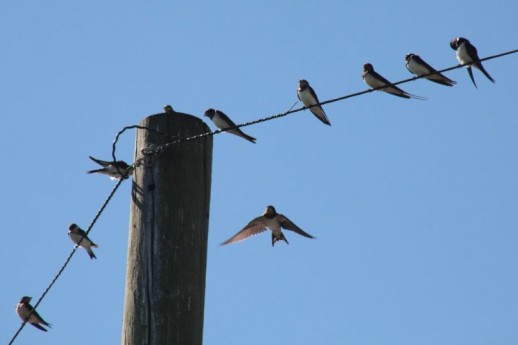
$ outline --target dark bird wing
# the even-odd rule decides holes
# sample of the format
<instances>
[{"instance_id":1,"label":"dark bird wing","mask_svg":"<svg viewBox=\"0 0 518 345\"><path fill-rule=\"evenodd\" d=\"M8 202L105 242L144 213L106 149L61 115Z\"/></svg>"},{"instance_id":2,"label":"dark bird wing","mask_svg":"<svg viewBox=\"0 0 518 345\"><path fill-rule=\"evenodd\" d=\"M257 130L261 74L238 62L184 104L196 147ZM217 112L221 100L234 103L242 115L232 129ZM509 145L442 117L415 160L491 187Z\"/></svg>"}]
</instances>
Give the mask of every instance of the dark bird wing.
<instances>
[{"instance_id":1,"label":"dark bird wing","mask_svg":"<svg viewBox=\"0 0 518 345\"><path fill-rule=\"evenodd\" d=\"M291 221L288 218L281 214L278 214L278 218L282 228L293 231L298 234L308 238L313 238L315 237L307 233L300 228Z\"/></svg>"},{"instance_id":2,"label":"dark bird wing","mask_svg":"<svg viewBox=\"0 0 518 345\"><path fill-rule=\"evenodd\" d=\"M416 62L417 63L423 66L431 72L435 72L437 71L420 57L415 55L413 57Z\"/></svg>"},{"instance_id":3,"label":"dark bird wing","mask_svg":"<svg viewBox=\"0 0 518 345\"><path fill-rule=\"evenodd\" d=\"M40 316L38 312L34 310L33 306L27 303L26 302L25 306L29 312L33 311L32 312L31 316L28 318L32 319L36 319L39 322L49 327L51 327L51 324L47 322ZM35 327L43 331L47 332L47 329L46 329L37 323L35 323L27 322L29 323Z\"/></svg>"},{"instance_id":4,"label":"dark bird wing","mask_svg":"<svg viewBox=\"0 0 518 345\"><path fill-rule=\"evenodd\" d=\"M467 69L469 75L475 87L478 88L474 78L473 73L471 66L468 66Z\"/></svg>"},{"instance_id":5,"label":"dark bird wing","mask_svg":"<svg viewBox=\"0 0 518 345\"><path fill-rule=\"evenodd\" d=\"M103 169L96 169L87 171L88 174L97 173L104 173L105 171L104 167Z\"/></svg>"},{"instance_id":6,"label":"dark bird wing","mask_svg":"<svg viewBox=\"0 0 518 345\"><path fill-rule=\"evenodd\" d=\"M491 76L485 69L480 61L476 61L478 62L475 62L474 66L480 70L491 82L495 83L495 80Z\"/></svg>"},{"instance_id":7,"label":"dark bird wing","mask_svg":"<svg viewBox=\"0 0 518 345\"><path fill-rule=\"evenodd\" d=\"M480 60L478 54L476 47L466 40L464 44L466 50L468 54L474 62Z\"/></svg>"},{"instance_id":8,"label":"dark bird wing","mask_svg":"<svg viewBox=\"0 0 518 345\"><path fill-rule=\"evenodd\" d=\"M30 323L31 325L43 331L47 332L47 329L36 323Z\"/></svg>"},{"instance_id":9,"label":"dark bird wing","mask_svg":"<svg viewBox=\"0 0 518 345\"><path fill-rule=\"evenodd\" d=\"M427 79L434 82L447 86L454 86L452 85L457 83L456 82L446 77L440 73L421 58L418 56L414 56L415 61L419 64L425 67L431 74L425 77Z\"/></svg>"},{"instance_id":10,"label":"dark bird wing","mask_svg":"<svg viewBox=\"0 0 518 345\"><path fill-rule=\"evenodd\" d=\"M236 124L224 113L222 111L216 110L216 112L220 117L223 120L227 123L228 123L229 127L236 127Z\"/></svg>"},{"instance_id":11,"label":"dark bird wing","mask_svg":"<svg viewBox=\"0 0 518 345\"><path fill-rule=\"evenodd\" d=\"M476 47L470 43L466 42L465 45L468 55L472 58L473 62L473 66L479 69L491 82L495 83L495 81L483 67L479 57L478 54ZM472 80L476 87L476 84L472 75L472 73L468 67L468 71Z\"/></svg>"},{"instance_id":12,"label":"dark bird wing","mask_svg":"<svg viewBox=\"0 0 518 345\"><path fill-rule=\"evenodd\" d=\"M385 87L379 90L392 94L392 95L408 99L412 98L414 99L423 100L427 100L427 98L425 97L414 95L407 92L394 85L390 84L390 86Z\"/></svg>"},{"instance_id":13,"label":"dark bird wing","mask_svg":"<svg viewBox=\"0 0 518 345\"><path fill-rule=\"evenodd\" d=\"M407 92L403 90L396 86L389 83L390 85L379 90L384 91L393 95L396 96L408 99L412 98L414 99L423 100L427 100L427 98L425 97L414 95Z\"/></svg>"},{"instance_id":14,"label":"dark bird wing","mask_svg":"<svg viewBox=\"0 0 518 345\"><path fill-rule=\"evenodd\" d=\"M265 220L264 216L259 216L246 225L245 227L236 234L221 244L222 245L239 242L244 240L252 236L263 232L267 229Z\"/></svg>"},{"instance_id":15,"label":"dark bird wing","mask_svg":"<svg viewBox=\"0 0 518 345\"><path fill-rule=\"evenodd\" d=\"M239 128L234 128L231 127L236 127L236 125L227 115L222 112L218 110L216 110L216 112L220 117L222 120L228 124L228 128L233 128L232 129L221 128L223 130L233 134L241 137L253 143L255 143L257 139L245 133Z\"/></svg>"},{"instance_id":16,"label":"dark bird wing","mask_svg":"<svg viewBox=\"0 0 518 345\"><path fill-rule=\"evenodd\" d=\"M438 73L435 73L426 77L426 79L439 84L447 86L452 86L457 83L456 82L437 72Z\"/></svg>"},{"instance_id":17,"label":"dark bird wing","mask_svg":"<svg viewBox=\"0 0 518 345\"><path fill-rule=\"evenodd\" d=\"M116 161L116 166L118 166L120 170L121 169L128 169L129 167L129 166L126 162L122 161Z\"/></svg>"},{"instance_id":18,"label":"dark bird wing","mask_svg":"<svg viewBox=\"0 0 518 345\"><path fill-rule=\"evenodd\" d=\"M376 71L372 70L373 71L367 72L369 73L373 76L372 77L379 81L387 86L390 86L391 84L390 82L378 73ZM394 86L397 90L398 88Z\"/></svg>"},{"instance_id":19,"label":"dark bird wing","mask_svg":"<svg viewBox=\"0 0 518 345\"><path fill-rule=\"evenodd\" d=\"M105 167L109 166L112 162L105 161L98 159L95 158L91 156L89 156L90 159L100 165L104 167Z\"/></svg>"},{"instance_id":20,"label":"dark bird wing","mask_svg":"<svg viewBox=\"0 0 518 345\"><path fill-rule=\"evenodd\" d=\"M73 232L77 232L75 233L79 235L79 236L87 238L86 233L83 229L78 228Z\"/></svg>"},{"instance_id":21,"label":"dark bird wing","mask_svg":"<svg viewBox=\"0 0 518 345\"><path fill-rule=\"evenodd\" d=\"M401 89L396 86L389 86L382 88L381 91L384 91L393 95L396 96L409 99L411 96Z\"/></svg>"},{"instance_id":22,"label":"dark bird wing","mask_svg":"<svg viewBox=\"0 0 518 345\"><path fill-rule=\"evenodd\" d=\"M323 106L317 105L319 106L314 106L310 107L310 111L322 122L325 124L330 126L331 124L324 111L322 107ZM315 100L318 105L320 102L314 90L309 86L308 87L309 91L312 96Z\"/></svg>"},{"instance_id":23,"label":"dark bird wing","mask_svg":"<svg viewBox=\"0 0 518 345\"><path fill-rule=\"evenodd\" d=\"M385 85L378 90L384 91L398 97L406 98L408 99L413 97L409 94L398 87L394 85L378 73L373 70L369 72L373 78L374 78L383 85Z\"/></svg>"},{"instance_id":24,"label":"dark bird wing","mask_svg":"<svg viewBox=\"0 0 518 345\"><path fill-rule=\"evenodd\" d=\"M113 162L111 161L106 161L94 158L95 157L89 156L89 158L98 164L105 168L113 165ZM129 165L124 161L120 160L115 162L115 165L119 167L119 169L128 169L129 167ZM92 172L95 172L93 169Z\"/></svg>"},{"instance_id":25,"label":"dark bird wing","mask_svg":"<svg viewBox=\"0 0 518 345\"><path fill-rule=\"evenodd\" d=\"M40 321L42 323L46 326L52 328L50 323L46 322L37 312L33 312L35 313L37 317Z\"/></svg>"}]
</instances>

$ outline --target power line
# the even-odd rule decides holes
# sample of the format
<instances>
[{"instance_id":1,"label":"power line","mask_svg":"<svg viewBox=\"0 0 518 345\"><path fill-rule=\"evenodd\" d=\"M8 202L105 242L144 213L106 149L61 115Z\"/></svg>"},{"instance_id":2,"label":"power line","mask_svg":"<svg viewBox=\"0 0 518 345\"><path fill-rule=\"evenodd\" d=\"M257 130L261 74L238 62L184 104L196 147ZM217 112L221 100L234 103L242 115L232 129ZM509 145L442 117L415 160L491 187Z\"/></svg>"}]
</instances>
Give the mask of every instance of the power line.
<instances>
[{"instance_id":1,"label":"power line","mask_svg":"<svg viewBox=\"0 0 518 345\"><path fill-rule=\"evenodd\" d=\"M185 138L174 138L174 140L170 142L157 147L154 154L158 154L170 146L182 142L186 142L203 138L204 137L218 134L232 129L249 126L283 117L291 114L311 108L306 106L294 109L292 108L299 102L295 102L289 110L285 112L273 115L236 125L236 126L227 128L223 130L219 129L214 131L202 133L200 134ZM371 88L361 91L321 102L312 106L324 105L359 96L368 93L386 88L388 86L383 86L375 88ZM431 75L461 68L471 64L467 63L465 64L461 64L446 68L433 72L401 80L390 84L393 86L424 78ZM518 49L513 50L479 59L481 62L512 54L517 53ZM113 143L112 150L112 156L115 162L115 152L117 140L120 133L118 133L116 138ZM153 154L153 149L149 149L147 155ZM139 126L130 126L134 128Z\"/></svg>"},{"instance_id":2,"label":"power line","mask_svg":"<svg viewBox=\"0 0 518 345\"><path fill-rule=\"evenodd\" d=\"M436 72L429 73L424 75L414 77L405 79L391 84L393 85L397 85L424 78L437 73L441 73L460 68L461 68L471 64L467 63L466 64L462 64L442 69ZM319 103L322 105L335 102L349 98L355 97L363 94L382 89L387 86L377 87L379 88L370 89L355 93L333 99ZM501 57L507 55L513 54L518 52L518 49L514 49L516 50L509 51L499 54L493 55L479 60L482 61L481 62Z\"/></svg>"},{"instance_id":3,"label":"power line","mask_svg":"<svg viewBox=\"0 0 518 345\"><path fill-rule=\"evenodd\" d=\"M308 109L308 107L293 108L299 102L295 102L287 111L275 115L269 116L240 124L230 128L208 132L185 138L172 137L173 141L158 146L155 148L149 148L140 153L143 155L137 159L123 175L116 165L114 165L121 176L88 227L84 236L80 239L48 286L40 297L27 317L23 322L8 344L12 345L19 334L26 324L28 319L33 313L59 278L73 257L81 242L90 232L98 219L101 215L124 180L135 167L139 166L146 157L160 154L166 149L172 145L195 140L208 136L215 135L230 129L249 126L283 117L298 112ZM386 88L386 86L376 88L372 88L321 102L313 106L323 105L336 102ZM127 130L135 128L149 130L166 136L166 134L151 128L135 125L125 127L117 133L112 145L112 156L114 163L116 160L116 145L120 136ZM431 75L448 71L464 67L469 64L457 65L423 75L401 80L390 85L397 85L424 78ZM480 59L481 62L512 54L517 53L518 49L513 50Z\"/></svg>"},{"instance_id":4,"label":"power line","mask_svg":"<svg viewBox=\"0 0 518 345\"><path fill-rule=\"evenodd\" d=\"M85 234L78 242L67 258L62 266L58 272L54 277L51 282L40 297L30 312L9 343L9 345L13 344L18 335L24 327L26 325L27 321L42 301L51 288L61 275L65 269L78 248L82 240L89 234L93 227L96 222L110 201L117 190L124 180L125 179L121 177L110 193L86 230Z\"/></svg>"}]
</instances>

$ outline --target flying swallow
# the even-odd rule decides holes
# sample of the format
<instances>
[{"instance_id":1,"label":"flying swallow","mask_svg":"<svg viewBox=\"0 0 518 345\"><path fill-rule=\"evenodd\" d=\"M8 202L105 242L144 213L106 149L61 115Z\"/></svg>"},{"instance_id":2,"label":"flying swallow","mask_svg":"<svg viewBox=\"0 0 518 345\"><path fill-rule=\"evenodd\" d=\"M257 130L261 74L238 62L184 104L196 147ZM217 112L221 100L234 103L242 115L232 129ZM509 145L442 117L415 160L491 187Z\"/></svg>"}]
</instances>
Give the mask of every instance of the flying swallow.
<instances>
[{"instance_id":1,"label":"flying swallow","mask_svg":"<svg viewBox=\"0 0 518 345\"><path fill-rule=\"evenodd\" d=\"M404 91L391 83L376 72L373 67L371 63L367 63L363 66L364 68L362 77L367 84L372 88L379 88L385 86L387 86L378 90L380 90L396 96L409 99L412 98L423 100L426 100L426 98L410 94Z\"/></svg>"},{"instance_id":2,"label":"flying swallow","mask_svg":"<svg viewBox=\"0 0 518 345\"><path fill-rule=\"evenodd\" d=\"M444 85L448 86L452 86L457 83L450 79L439 73L432 67L419 57L418 55L410 53L406 55L406 67L409 71L417 76L427 75L425 78L433 82Z\"/></svg>"},{"instance_id":3,"label":"flying swallow","mask_svg":"<svg viewBox=\"0 0 518 345\"><path fill-rule=\"evenodd\" d=\"M476 88L477 86L473 74L471 66L480 70L491 82L495 83L495 81L483 67L477 52L477 50L466 38L458 37L453 39L450 43L452 49L456 50L456 56L460 64L467 64L466 66L470 77Z\"/></svg>"},{"instance_id":4,"label":"flying swallow","mask_svg":"<svg viewBox=\"0 0 518 345\"><path fill-rule=\"evenodd\" d=\"M283 240L288 244L289 244L281 230L282 228L296 232L298 234L308 238L314 238L313 236L305 232L283 215L277 213L274 207L270 205L266 207L266 209L262 216L257 217L247 224L245 227L232 237L221 244L224 245L241 241L246 239L251 236L264 232L268 227L272 232L272 247L278 240Z\"/></svg>"},{"instance_id":5,"label":"flying swallow","mask_svg":"<svg viewBox=\"0 0 518 345\"><path fill-rule=\"evenodd\" d=\"M299 80L299 86L297 90L297 95L299 100L303 103L306 108L309 108L312 113L321 121L325 124L331 126L331 124L325 113L323 109L319 104L320 103L316 94L313 89L306 80Z\"/></svg>"},{"instance_id":6,"label":"flying swallow","mask_svg":"<svg viewBox=\"0 0 518 345\"><path fill-rule=\"evenodd\" d=\"M97 159L91 156L88 157L95 162L104 168L87 171L89 174L93 173L97 173L104 174L109 176L113 179L120 179L123 175L126 180L132 173L132 170L126 162L122 161L123 160L114 162L110 161L105 161Z\"/></svg>"},{"instance_id":7,"label":"flying swallow","mask_svg":"<svg viewBox=\"0 0 518 345\"><path fill-rule=\"evenodd\" d=\"M45 321L34 309L30 304L32 297L24 296L16 306L16 311L18 315L23 321L27 320L27 323L29 323L35 327L43 331L47 332L47 329L40 325L40 323L46 326L51 328L51 324Z\"/></svg>"},{"instance_id":8,"label":"flying swallow","mask_svg":"<svg viewBox=\"0 0 518 345\"><path fill-rule=\"evenodd\" d=\"M253 137L246 134L239 128L232 128L237 126L235 124L226 114L220 111L211 108L205 111L204 115L210 118L217 128L238 136L243 138L255 144L256 138Z\"/></svg>"},{"instance_id":9,"label":"flying swallow","mask_svg":"<svg viewBox=\"0 0 518 345\"><path fill-rule=\"evenodd\" d=\"M171 105L166 105L163 107L164 113L173 113L174 111Z\"/></svg>"},{"instance_id":10,"label":"flying swallow","mask_svg":"<svg viewBox=\"0 0 518 345\"><path fill-rule=\"evenodd\" d=\"M86 236L86 232L79 227L75 224L71 224L68 230L68 234L72 241L77 245L81 239L81 241L80 246L84 248L85 248L91 259L96 259L96 257L92 249L92 247L96 248L99 246Z\"/></svg>"}]
</instances>

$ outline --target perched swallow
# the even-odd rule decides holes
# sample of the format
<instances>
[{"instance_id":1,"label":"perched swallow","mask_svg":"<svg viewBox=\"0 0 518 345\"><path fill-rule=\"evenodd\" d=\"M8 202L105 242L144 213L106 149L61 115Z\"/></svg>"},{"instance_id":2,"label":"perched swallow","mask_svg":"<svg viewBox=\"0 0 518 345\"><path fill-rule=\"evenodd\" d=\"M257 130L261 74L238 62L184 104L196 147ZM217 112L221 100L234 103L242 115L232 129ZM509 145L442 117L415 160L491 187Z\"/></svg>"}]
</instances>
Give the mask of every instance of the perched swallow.
<instances>
[{"instance_id":1,"label":"perched swallow","mask_svg":"<svg viewBox=\"0 0 518 345\"><path fill-rule=\"evenodd\" d=\"M96 257L92 249L92 247L96 248L99 246L86 236L86 232L79 227L75 224L71 224L68 230L68 234L72 241L77 245L79 242L81 240L80 246L84 248L85 248L91 259L96 259Z\"/></svg>"},{"instance_id":2,"label":"perched swallow","mask_svg":"<svg viewBox=\"0 0 518 345\"><path fill-rule=\"evenodd\" d=\"M305 232L283 215L277 213L274 207L270 205L266 207L266 209L262 216L260 216L254 219L235 235L220 245L224 245L241 241L246 239L251 236L264 232L268 227L272 232L272 247L278 240L283 240L288 244L289 244L281 230L282 228L296 232L298 234L308 238L314 238L313 236Z\"/></svg>"},{"instance_id":3,"label":"perched swallow","mask_svg":"<svg viewBox=\"0 0 518 345\"><path fill-rule=\"evenodd\" d=\"M306 80L299 80L299 86L297 90L297 95L299 100L303 103L305 107L309 108L312 113L321 121L325 124L331 126L331 124L325 113L323 109L319 104L320 103L316 94L313 89Z\"/></svg>"},{"instance_id":4,"label":"perched swallow","mask_svg":"<svg viewBox=\"0 0 518 345\"><path fill-rule=\"evenodd\" d=\"M51 328L51 324L45 321L34 309L30 304L32 297L24 296L17 305L16 308L17 315L24 321L27 320L27 323L29 323L35 327L43 331L47 332L47 329L40 325L40 323L46 326Z\"/></svg>"},{"instance_id":5,"label":"perched swallow","mask_svg":"<svg viewBox=\"0 0 518 345\"><path fill-rule=\"evenodd\" d=\"M246 134L239 128L232 128L237 126L235 124L226 114L220 111L211 108L205 111L204 115L210 118L217 128L238 136L243 138L255 144L256 138L253 137Z\"/></svg>"},{"instance_id":6,"label":"perched swallow","mask_svg":"<svg viewBox=\"0 0 518 345\"><path fill-rule=\"evenodd\" d=\"M174 111L171 105L166 105L163 107L164 113L173 113Z\"/></svg>"},{"instance_id":7,"label":"perched swallow","mask_svg":"<svg viewBox=\"0 0 518 345\"><path fill-rule=\"evenodd\" d=\"M88 157L95 162L104 168L87 171L89 174L93 173L97 173L104 174L109 176L113 179L120 179L123 175L126 180L132 173L132 170L126 162L122 161L116 161L115 163L110 161L105 161L97 159L91 156Z\"/></svg>"},{"instance_id":8,"label":"perched swallow","mask_svg":"<svg viewBox=\"0 0 518 345\"><path fill-rule=\"evenodd\" d=\"M466 64L467 70L470 77L476 88L477 86L473 74L471 66L480 70L491 82L495 83L495 81L483 67L477 52L477 50L466 38L458 37L449 42L452 49L456 50L456 56L460 64Z\"/></svg>"},{"instance_id":9,"label":"perched swallow","mask_svg":"<svg viewBox=\"0 0 518 345\"><path fill-rule=\"evenodd\" d=\"M439 73L432 67L419 57L418 55L410 53L406 55L406 68L412 73L418 76L428 75L425 78L433 82L444 85L448 86L452 86L457 83L450 79Z\"/></svg>"},{"instance_id":10,"label":"perched swallow","mask_svg":"<svg viewBox=\"0 0 518 345\"><path fill-rule=\"evenodd\" d=\"M412 98L423 100L426 100L426 98L419 96L413 95L406 92L396 86L391 84L391 83L376 72L373 67L370 63L366 63L363 67L364 67L362 77L367 84L372 88L377 88L387 86L383 88L379 89L380 90L396 96L409 99Z\"/></svg>"}]
</instances>

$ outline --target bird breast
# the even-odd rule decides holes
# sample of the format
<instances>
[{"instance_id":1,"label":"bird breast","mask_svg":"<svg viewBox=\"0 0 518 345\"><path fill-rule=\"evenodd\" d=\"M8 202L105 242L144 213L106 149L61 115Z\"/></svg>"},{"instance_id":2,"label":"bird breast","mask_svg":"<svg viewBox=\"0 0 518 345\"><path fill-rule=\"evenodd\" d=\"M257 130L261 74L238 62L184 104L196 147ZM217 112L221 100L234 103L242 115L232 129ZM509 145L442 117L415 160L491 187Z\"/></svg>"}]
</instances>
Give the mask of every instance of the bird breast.
<instances>
[{"instance_id":1,"label":"bird breast","mask_svg":"<svg viewBox=\"0 0 518 345\"><path fill-rule=\"evenodd\" d=\"M302 91L300 91L299 94L301 100L304 105L307 106L316 104L314 99L311 95L308 89Z\"/></svg>"},{"instance_id":2,"label":"bird breast","mask_svg":"<svg viewBox=\"0 0 518 345\"><path fill-rule=\"evenodd\" d=\"M18 314L21 319L25 320L30 312L28 308L24 305L23 304L19 304L16 309L17 314ZM28 321L29 323L37 321L36 315L32 314Z\"/></svg>"},{"instance_id":3,"label":"bird breast","mask_svg":"<svg viewBox=\"0 0 518 345\"><path fill-rule=\"evenodd\" d=\"M281 233L281 227L279 222L276 217L273 218L269 219L267 217L266 222L266 226L275 234L273 235L277 235Z\"/></svg>"},{"instance_id":4,"label":"bird breast","mask_svg":"<svg viewBox=\"0 0 518 345\"><path fill-rule=\"evenodd\" d=\"M76 234L78 233L71 232L69 235L72 241L76 244L78 243L82 236L81 234ZM89 240L85 237L81 242L81 247L85 247L85 248L90 246L90 244Z\"/></svg>"}]
</instances>

